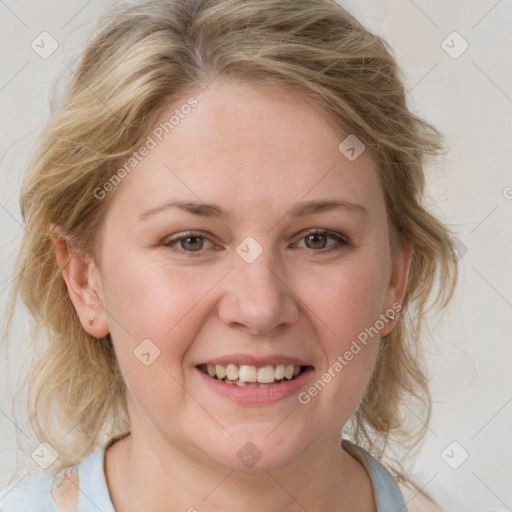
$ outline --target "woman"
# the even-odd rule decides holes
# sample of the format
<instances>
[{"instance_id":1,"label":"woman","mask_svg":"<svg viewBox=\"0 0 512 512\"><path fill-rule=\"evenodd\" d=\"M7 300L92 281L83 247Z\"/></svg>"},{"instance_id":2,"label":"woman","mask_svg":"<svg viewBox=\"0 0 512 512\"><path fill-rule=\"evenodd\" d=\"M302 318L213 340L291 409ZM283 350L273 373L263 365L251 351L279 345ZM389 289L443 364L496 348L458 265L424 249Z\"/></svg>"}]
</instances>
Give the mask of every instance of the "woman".
<instances>
[{"instance_id":1,"label":"woman","mask_svg":"<svg viewBox=\"0 0 512 512\"><path fill-rule=\"evenodd\" d=\"M383 463L391 444L417 447L428 425L430 402L419 337L429 305L446 306L457 280L456 257L447 228L422 207L424 157L441 151L440 133L408 110L398 68L384 41L369 32L333 0L279 0L153 1L115 8L86 49L67 92L43 136L24 185L21 203L26 225L16 289L35 317L34 363L28 379L30 419L41 444L36 452L51 473L4 490L3 511L96 510L108 511L357 510L368 512L408 509L399 484L431 498L397 467ZM416 402L424 411L422 431L411 432L404 425L407 409Z\"/></svg>"}]
</instances>

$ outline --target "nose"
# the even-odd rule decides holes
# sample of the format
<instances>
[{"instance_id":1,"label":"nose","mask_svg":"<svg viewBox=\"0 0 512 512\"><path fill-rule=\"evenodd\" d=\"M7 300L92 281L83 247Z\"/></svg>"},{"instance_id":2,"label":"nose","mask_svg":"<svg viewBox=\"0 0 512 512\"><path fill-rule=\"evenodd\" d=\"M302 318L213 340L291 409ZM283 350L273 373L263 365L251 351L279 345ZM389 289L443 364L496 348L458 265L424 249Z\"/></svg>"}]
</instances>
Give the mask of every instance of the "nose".
<instances>
[{"instance_id":1,"label":"nose","mask_svg":"<svg viewBox=\"0 0 512 512\"><path fill-rule=\"evenodd\" d=\"M254 334L268 334L280 327L293 324L298 321L299 313L298 303L289 280L282 272L275 272L276 265L271 256L263 252L254 262L248 263L236 255L233 270L226 276L225 291L220 302L218 313L221 321L231 327L244 328Z\"/></svg>"}]
</instances>

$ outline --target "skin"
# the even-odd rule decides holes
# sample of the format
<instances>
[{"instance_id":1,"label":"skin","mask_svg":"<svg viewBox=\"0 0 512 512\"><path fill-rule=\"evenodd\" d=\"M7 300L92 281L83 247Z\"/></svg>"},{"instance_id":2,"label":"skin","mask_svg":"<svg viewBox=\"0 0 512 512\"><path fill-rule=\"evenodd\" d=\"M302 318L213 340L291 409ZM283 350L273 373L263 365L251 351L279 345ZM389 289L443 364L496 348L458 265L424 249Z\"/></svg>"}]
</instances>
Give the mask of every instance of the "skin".
<instances>
[{"instance_id":1,"label":"skin","mask_svg":"<svg viewBox=\"0 0 512 512\"><path fill-rule=\"evenodd\" d=\"M67 253L64 246L57 244L57 255L68 289L84 329L98 338L110 332L127 388L132 434L107 449L105 472L114 507L120 512L143 510L188 510L192 507L202 511L263 510L341 510L376 511L371 482L362 465L340 447L340 432L362 398L376 361L379 337L373 338L309 404L303 406L295 395L268 405L242 406L212 391L200 377L196 365L227 354L240 353L260 356L283 354L301 358L314 368L302 390L316 381L367 327L373 326L381 314L403 299L411 252L403 247L392 259L384 198L374 157L368 149L351 162L337 149L341 140L319 111L289 92L218 79L203 92L193 94L199 103L117 187L105 218L99 260ZM224 219L202 217L171 207L139 220L140 214L172 200L218 203L231 215ZM364 206L366 213L345 209L327 210L295 218L287 213L300 202L336 198ZM159 348L161 355L145 367L132 352L147 337ZM250 264L237 254L236 247L250 235L264 251ZM263 456L254 467L246 469L236 454L247 442L252 442ZM305 229L325 229L347 236L351 243L342 245L332 238L308 241ZM166 246L162 241L191 230L207 238ZM385 337L394 327L390 320L379 333ZM163 112L161 120L168 120L176 104ZM339 248L329 253L321 252L325 246Z\"/></svg>"}]
</instances>

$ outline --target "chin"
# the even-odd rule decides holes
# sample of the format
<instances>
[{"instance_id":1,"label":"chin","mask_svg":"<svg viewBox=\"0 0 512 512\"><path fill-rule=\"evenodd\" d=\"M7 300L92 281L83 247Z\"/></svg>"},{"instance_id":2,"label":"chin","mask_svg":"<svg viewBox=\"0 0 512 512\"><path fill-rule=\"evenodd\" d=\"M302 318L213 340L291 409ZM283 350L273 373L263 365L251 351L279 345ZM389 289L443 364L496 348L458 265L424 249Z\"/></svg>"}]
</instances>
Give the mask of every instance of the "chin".
<instances>
[{"instance_id":1,"label":"chin","mask_svg":"<svg viewBox=\"0 0 512 512\"><path fill-rule=\"evenodd\" d=\"M252 429L240 427L241 435L234 435L226 443L217 443L212 451L212 446L215 442L202 449L203 453L210 457L211 461L227 470L250 475L281 470L293 463L298 458L304 447L304 440L297 438L290 433L271 431L276 428L276 421L263 424L260 432L256 432Z\"/></svg>"}]
</instances>

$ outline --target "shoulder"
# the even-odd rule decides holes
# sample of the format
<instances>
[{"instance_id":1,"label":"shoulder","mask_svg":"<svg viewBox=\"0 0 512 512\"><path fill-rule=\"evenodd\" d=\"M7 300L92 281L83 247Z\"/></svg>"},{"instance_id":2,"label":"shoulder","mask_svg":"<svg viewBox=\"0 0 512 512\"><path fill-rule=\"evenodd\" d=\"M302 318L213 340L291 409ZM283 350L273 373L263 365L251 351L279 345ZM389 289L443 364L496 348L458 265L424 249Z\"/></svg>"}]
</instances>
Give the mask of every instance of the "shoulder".
<instances>
[{"instance_id":1,"label":"shoulder","mask_svg":"<svg viewBox=\"0 0 512 512\"><path fill-rule=\"evenodd\" d=\"M370 453L360 446L345 439L342 439L342 446L347 452L359 461L366 471L370 479L372 485L374 497L378 512L389 510L407 510L403 497L397 484L386 467L373 457Z\"/></svg>"},{"instance_id":2,"label":"shoulder","mask_svg":"<svg viewBox=\"0 0 512 512\"><path fill-rule=\"evenodd\" d=\"M349 441L344 439L342 445L348 453L352 454L363 464L371 479L378 511L385 510L401 510L409 512L498 512L489 509L485 510L475 508L469 505L459 496L439 484L430 484L429 493L437 503L432 502L407 485L395 480L387 468L367 451L361 447Z\"/></svg>"},{"instance_id":3,"label":"shoulder","mask_svg":"<svg viewBox=\"0 0 512 512\"><path fill-rule=\"evenodd\" d=\"M3 490L0 496L0 512L65 512L75 510L78 504L79 491L78 482L78 473L76 465L60 471L57 475L46 475L10 486Z\"/></svg>"},{"instance_id":4,"label":"shoulder","mask_svg":"<svg viewBox=\"0 0 512 512\"><path fill-rule=\"evenodd\" d=\"M52 512L56 510L55 505L51 497L51 489L53 481L53 476L49 475L43 476L11 485L4 489L0 495L0 512Z\"/></svg>"}]
</instances>

